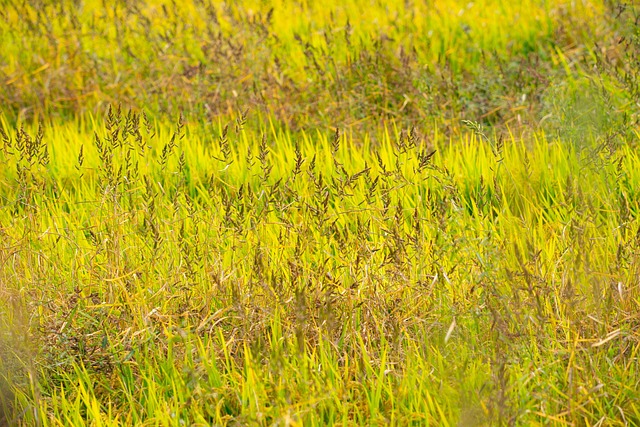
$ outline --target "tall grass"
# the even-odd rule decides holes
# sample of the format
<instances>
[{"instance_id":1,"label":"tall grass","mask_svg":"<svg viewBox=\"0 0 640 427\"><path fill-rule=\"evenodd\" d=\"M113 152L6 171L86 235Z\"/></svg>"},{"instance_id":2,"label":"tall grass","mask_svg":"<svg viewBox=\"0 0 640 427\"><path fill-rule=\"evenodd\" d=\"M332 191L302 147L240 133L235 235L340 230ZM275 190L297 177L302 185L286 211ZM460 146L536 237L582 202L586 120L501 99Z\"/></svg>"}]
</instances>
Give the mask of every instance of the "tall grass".
<instances>
[{"instance_id":1,"label":"tall grass","mask_svg":"<svg viewBox=\"0 0 640 427\"><path fill-rule=\"evenodd\" d=\"M125 425L460 425L640 425L638 356L640 351L638 94L640 43L637 6L607 1L394 1L304 2L266 1L24 2L0 0L0 252L0 426Z\"/></svg>"},{"instance_id":2,"label":"tall grass","mask_svg":"<svg viewBox=\"0 0 640 427\"><path fill-rule=\"evenodd\" d=\"M140 3L84 1L81 6L69 0L58 2L21 2L5 0L0 17L0 46L6 59L0 62L0 98L8 111L25 119L83 113L104 114L108 104L124 103L170 118L183 112L197 121L227 117L248 107L270 114L290 130L337 126L348 127L364 133L390 119L409 127L429 121L455 134L460 119L473 118L499 127L506 123L513 129L534 127L549 111L538 108L545 91L565 70L555 62L562 56L574 70L592 69L593 64L583 59L593 53L595 42L612 54L621 55L624 45L618 45L615 32L619 25L602 1L467 1L407 2L403 1L297 2L270 1L216 2L197 0L174 2L152 0Z\"/></svg>"},{"instance_id":3,"label":"tall grass","mask_svg":"<svg viewBox=\"0 0 640 427\"><path fill-rule=\"evenodd\" d=\"M16 354L18 335L4 338L3 376L23 378L10 384L9 419L26 425L237 424L404 424L562 423L622 425L639 421L637 357L638 348L638 155L630 146L595 146L587 151L541 137L528 144L516 138L493 140L474 122L463 138L451 144L425 140L414 130L387 129L377 145L340 134L303 134L299 138L264 127L262 133L242 128L243 119L207 132L192 131L180 121L172 127L148 121L144 115L114 109L93 124L55 123L52 131L34 126L5 130L2 188L2 282L4 322L21 315L31 340Z\"/></svg>"}]
</instances>

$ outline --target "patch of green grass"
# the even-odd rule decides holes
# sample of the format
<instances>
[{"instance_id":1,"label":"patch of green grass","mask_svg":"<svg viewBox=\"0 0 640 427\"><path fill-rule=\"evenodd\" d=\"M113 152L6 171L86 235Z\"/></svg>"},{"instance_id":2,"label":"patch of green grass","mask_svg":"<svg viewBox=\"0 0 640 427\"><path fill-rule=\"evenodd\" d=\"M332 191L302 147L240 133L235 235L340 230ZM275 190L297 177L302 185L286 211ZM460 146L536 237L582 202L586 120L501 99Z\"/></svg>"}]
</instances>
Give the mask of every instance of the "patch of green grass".
<instances>
[{"instance_id":1,"label":"patch of green grass","mask_svg":"<svg viewBox=\"0 0 640 427\"><path fill-rule=\"evenodd\" d=\"M486 139L478 124L456 144L427 143L414 131L379 134L380 144L320 133L294 140L290 134L266 130L262 133L241 129L242 119L214 135L192 132L180 122L172 128L145 122L144 116L112 110L105 119L83 128L70 123L54 125L58 132L7 129L2 162L19 166L4 169L2 189L2 289L26 313L32 313L30 334L42 345L33 349L37 379L32 388L14 388L15 400L23 410L12 413L24 424L188 424L442 424L497 422L526 424L546 422L589 423L637 418L637 268L638 156L629 146L602 146L587 152L540 136L532 142Z\"/></svg>"},{"instance_id":2,"label":"patch of green grass","mask_svg":"<svg viewBox=\"0 0 640 427\"><path fill-rule=\"evenodd\" d=\"M441 1L257 2L161 1L100 3L0 1L0 245L0 426L121 425L460 425L640 425L639 384L640 160L638 156L638 23L634 6L600 1Z\"/></svg>"},{"instance_id":3,"label":"patch of green grass","mask_svg":"<svg viewBox=\"0 0 640 427\"><path fill-rule=\"evenodd\" d=\"M0 17L0 47L5 54L0 64L0 98L6 110L21 118L105 114L107 105L121 103L165 117L176 117L181 111L195 121L217 121L221 115L227 118L246 107L269 115L290 130L340 126L364 133L390 119L409 127L427 121L455 133L460 119L472 118L500 128L534 128L541 117L540 100L548 87L565 79L556 57L566 58L571 69L591 69L591 63L582 62L596 43L605 40L608 51L619 56L623 48L615 44L615 29L621 26L601 1L466 1L452 0L433 2L363 1L311 3L271 1L267 2L149 1L143 3L115 2L109 8L94 0L77 3L65 0L59 3L6 1Z\"/></svg>"}]
</instances>

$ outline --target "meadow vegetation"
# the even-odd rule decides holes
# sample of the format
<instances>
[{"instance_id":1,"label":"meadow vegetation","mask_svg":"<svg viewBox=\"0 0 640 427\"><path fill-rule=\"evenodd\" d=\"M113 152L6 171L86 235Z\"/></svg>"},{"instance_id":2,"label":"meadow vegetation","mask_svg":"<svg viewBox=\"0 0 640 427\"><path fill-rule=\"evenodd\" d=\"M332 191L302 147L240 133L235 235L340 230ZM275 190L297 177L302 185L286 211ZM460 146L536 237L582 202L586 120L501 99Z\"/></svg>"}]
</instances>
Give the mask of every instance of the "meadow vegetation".
<instances>
[{"instance_id":1,"label":"meadow vegetation","mask_svg":"<svg viewBox=\"0 0 640 427\"><path fill-rule=\"evenodd\" d=\"M595 425L640 426L640 156L638 151L640 96L640 10L632 4L594 0L364 1L245 1L224 3L205 0L125 2L0 0L0 426L367 425Z\"/></svg>"}]
</instances>

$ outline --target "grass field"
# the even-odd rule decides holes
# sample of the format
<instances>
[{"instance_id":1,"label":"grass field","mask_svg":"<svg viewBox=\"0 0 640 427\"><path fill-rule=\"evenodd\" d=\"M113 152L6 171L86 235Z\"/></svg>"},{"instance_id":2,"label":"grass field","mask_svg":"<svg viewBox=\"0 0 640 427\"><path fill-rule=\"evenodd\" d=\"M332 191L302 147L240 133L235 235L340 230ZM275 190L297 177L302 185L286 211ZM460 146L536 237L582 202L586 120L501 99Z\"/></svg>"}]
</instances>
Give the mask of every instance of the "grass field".
<instances>
[{"instance_id":1,"label":"grass field","mask_svg":"<svg viewBox=\"0 0 640 427\"><path fill-rule=\"evenodd\" d=\"M221 3L205 0L125 2L0 0L0 426L236 426L413 425L417 426L552 425L639 426L640 416L640 8L630 3L589 0L294 1L270 0Z\"/></svg>"}]
</instances>

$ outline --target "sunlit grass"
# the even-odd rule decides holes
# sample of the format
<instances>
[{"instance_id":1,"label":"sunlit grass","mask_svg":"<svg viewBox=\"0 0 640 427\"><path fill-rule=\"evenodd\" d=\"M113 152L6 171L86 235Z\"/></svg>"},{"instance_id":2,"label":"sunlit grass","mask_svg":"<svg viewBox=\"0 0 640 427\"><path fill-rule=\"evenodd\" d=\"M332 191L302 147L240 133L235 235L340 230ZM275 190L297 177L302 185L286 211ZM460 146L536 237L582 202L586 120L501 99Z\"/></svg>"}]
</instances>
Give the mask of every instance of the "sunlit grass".
<instances>
[{"instance_id":1,"label":"sunlit grass","mask_svg":"<svg viewBox=\"0 0 640 427\"><path fill-rule=\"evenodd\" d=\"M359 0L347 2L219 2L199 1L126 3L118 1L106 8L101 1L42 3L7 2L0 16L0 48L5 54L0 66L0 98L14 114L25 118L83 113L104 114L107 105L121 103L147 109L166 118L182 113L198 120L215 120L251 106L268 112L294 131L309 126L377 127L381 119L415 124L426 120L449 124L449 120L465 114L496 121L503 117L513 126L537 112L535 100L562 67L548 66L558 54L579 65L584 56L611 25L601 1L457 1L420 2ZM612 39L611 49L618 50Z\"/></svg>"},{"instance_id":2,"label":"sunlit grass","mask_svg":"<svg viewBox=\"0 0 640 427\"><path fill-rule=\"evenodd\" d=\"M637 61L640 53L634 7L596 1L409 1L289 2L274 0L233 2L0 2L0 315L0 426L365 425L639 425L639 352L640 160L638 156Z\"/></svg>"},{"instance_id":3,"label":"sunlit grass","mask_svg":"<svg viewBox=\"0 0 640 427\"><path fill-rule=\"evenodd\" d=\"M32 387L13 392L26 410L23 422L134 424L299 423L314 425L345 423L447 424L515 420L525 423L549 419L593 423L601 418L637 417L635 362L639 345L634 325L637 307L636 260L638 157L632 148L597 146L583 150L541 137L527 144L517 139L494 141L472 131L455 143L427 145L415 132L389 133L375 146L338 135L308 134L295 143L291 135L230 128L225 136L148 123L135 114L130 121L114 113L106 124L98 119L95 137L77 124L51 125L58 133L44 132L48 154L29 137L7 137L2 162L22 165L21 176L6 168L1 192L4 202L2 235L4 252L3 290L19 312L31 313L32 330L46 346L30 348L32 361L19 359L20 370L35 377Z\"/></svg>"}]
</instances>

